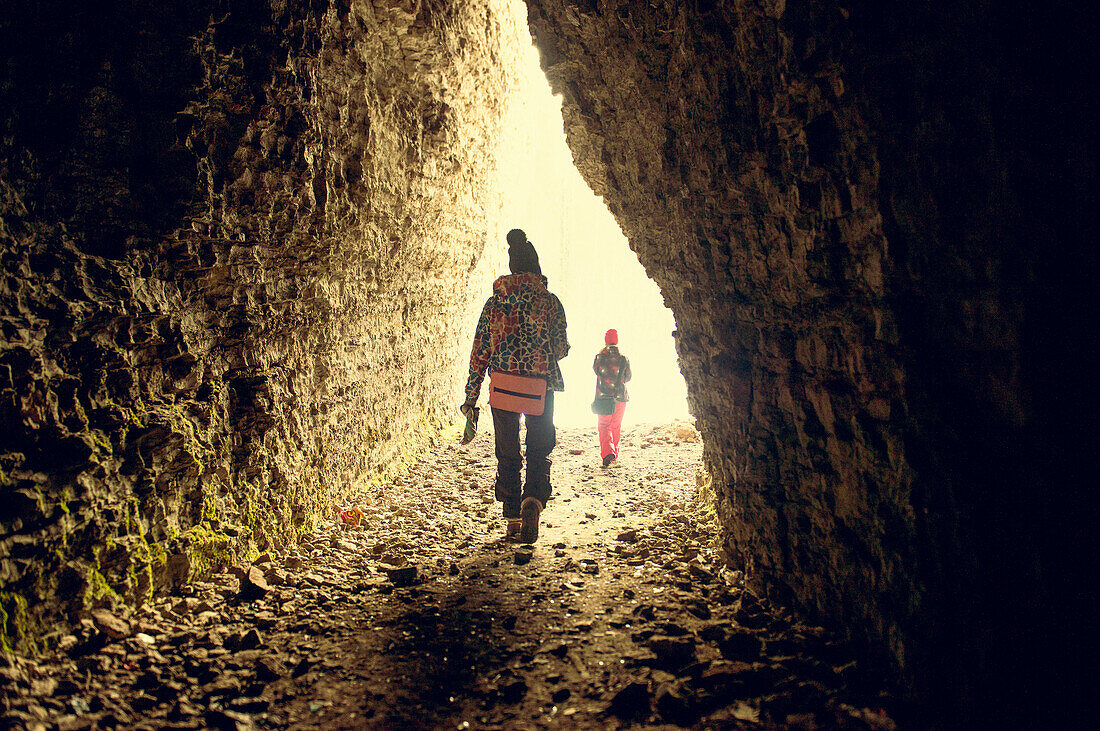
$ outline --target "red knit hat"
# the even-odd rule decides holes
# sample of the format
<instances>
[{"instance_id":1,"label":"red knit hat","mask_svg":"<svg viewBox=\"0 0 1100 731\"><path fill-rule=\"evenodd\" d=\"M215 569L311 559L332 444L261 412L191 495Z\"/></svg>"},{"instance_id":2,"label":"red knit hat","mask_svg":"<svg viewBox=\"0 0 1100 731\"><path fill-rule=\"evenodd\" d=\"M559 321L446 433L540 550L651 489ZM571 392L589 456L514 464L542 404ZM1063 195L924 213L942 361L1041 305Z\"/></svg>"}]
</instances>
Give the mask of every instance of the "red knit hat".
<instances>
[{"instance_id":1,"label":"red knit hat","mask_svg":"<svg viewBox=\"0 0 1100 731\"><path fill-rule=\"evenodd\" d=\"M618 334L616 329L608 329L605 334L605 344L618 344Z\"/></svg>"}]
</instances>

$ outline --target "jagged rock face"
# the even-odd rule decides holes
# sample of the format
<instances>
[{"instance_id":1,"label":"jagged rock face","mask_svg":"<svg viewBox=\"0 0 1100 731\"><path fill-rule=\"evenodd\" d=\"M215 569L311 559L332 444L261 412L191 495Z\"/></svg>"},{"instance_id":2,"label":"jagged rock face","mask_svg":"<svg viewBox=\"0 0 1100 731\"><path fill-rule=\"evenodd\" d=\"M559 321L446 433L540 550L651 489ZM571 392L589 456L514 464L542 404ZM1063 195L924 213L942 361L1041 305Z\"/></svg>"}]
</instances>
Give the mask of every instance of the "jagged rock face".
<instances>
[{"instance_id":1,"label":"jagged rock face","mask_svg":"<svg viewBox=\"0 0 1100 731\"><path fill-rule=\"evenodd\" d=\"M330 511L340 496L408 460L451 416L467 351L466 316L472 273L488 237L496 237L495 145L504 103L513 88L510 18L494 2L316 1L195 3L179 1L111 9L57 2L6 8L0 27L11 59L3 86L0 246L3 343L0 352L0 480L0 565L4 642L29 649L60 615L119 597L133 601L251 551L281 548Z\"/></svg>"},{"instance_id":2,"label":"jagged rock face","mask_svg":"<svg viewBox=\"0 0 1100 731\"><path fill-rule=\"evenodd\" d=\"M529 1L530 23L552 86L565 97L565 128L578 168L616 215L636 252L676 315L678 352L701 431L730 556L782 598L847 630L909 688L947 712L1012 714L1024 689L1035 695L1066 680L1044 677L1068 642L1050 623L1076 576L1057 556L1083 536L1082 495L1072 462L1049 470L1064 434L1055 419L1086 378L1078 378L1077 337L1061 332L1087 288L1072 261L1096 262L1086 250L1086 192L1094 181L1085 84L1077 59L1085 45L1077 18L1046 11L1027 32L1016 10L969 2L949 10L824 2ZM1035 588L1025 603L1010 599L1021 582ZM1054 288L1076 298L1053 306L1047 299ZM1073 182L1040 191L1034 177Z\"/></svg>"},{"instance_id":3,"label":"jagged rock face","mask_svg":"<svg viewBox=\"0 0 1100 731\"><path fill-rule=\"evenodd\" d=\"M1090 514L1079 472L1093 428L1061 414L1094 378L1081 356L1092 330L1081 322L1096 263L1089 224L1095 187L1092 92L1080 62L1089 12L963 1L950 9L858 2L529 0L530 18L550 80L565 96L566 127L579 169L609 204L677 316L679 350L732 557L780 596L850 632L915 691L957 708L1010 712L1003 697L1036 697L1050 662L1030 663L1075 642L1061 617L1092 623L1078 588L1088 562L1075 560ZM203 3L174 0L118 9L61 2L9 2L0 21L0 46L9 53L0 90L0 298L0 603L4 642L29 646L59 615L121 594L130 601L248 551L287 544L348 488L405 459L452 408L466 345L460 312L482 282L469 282L487 239L498 239L492 176L496 127L512 83L498 5L487 0L233 0Z\"/></svg>"}]
</instances>

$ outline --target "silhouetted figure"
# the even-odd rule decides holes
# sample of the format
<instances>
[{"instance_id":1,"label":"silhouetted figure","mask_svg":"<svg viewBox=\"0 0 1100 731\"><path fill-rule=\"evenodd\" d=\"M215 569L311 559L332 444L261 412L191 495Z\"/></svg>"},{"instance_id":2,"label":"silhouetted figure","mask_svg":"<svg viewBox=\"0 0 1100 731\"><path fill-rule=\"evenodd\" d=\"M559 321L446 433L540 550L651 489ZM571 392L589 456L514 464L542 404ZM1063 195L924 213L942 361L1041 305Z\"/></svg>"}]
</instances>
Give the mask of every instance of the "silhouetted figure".
<instances>
[{"instance_id":1,"label":"silhouetted figure","mask_svg":"<svg viewBox=\"0 0 1100 731\"><path fill-rule=\"evenodd\" d=\"M507 234L510 275L501 276L494 282L494 293L485 304L478 323L471 355L465 402L460 409L465 414L475 407L486 371L491 375L489 403L492 408L498 464L495 492L507 521L506 538L532 542L538 538L539 517L551 493L549 455L557 442L553 418L553 393L565 388L558 361L568 354L565 313L559 299L547 290L547 279L542 275L536 251L522 230L514 229ZM526 478L521 489L522 456L518 437L521 413L526 421Z\"/></svg>"},{"instance_id":2,"label":"silhouetted figure","mask_svg":"<svg viewBox=\"0 0 1100 731\"><path fill-rule=\"evenodd\" d=\"M607 467L618 457L621 427L625 411L626 403L629 399L625 384L632 378L629 360L618 351L618 331L610 328L605 334L605 346L596 356L593 363L593 369L597 377L596 386L596 397L592 407L598 416L598 428L603 466Z\"/></svg>"}]
</instances>

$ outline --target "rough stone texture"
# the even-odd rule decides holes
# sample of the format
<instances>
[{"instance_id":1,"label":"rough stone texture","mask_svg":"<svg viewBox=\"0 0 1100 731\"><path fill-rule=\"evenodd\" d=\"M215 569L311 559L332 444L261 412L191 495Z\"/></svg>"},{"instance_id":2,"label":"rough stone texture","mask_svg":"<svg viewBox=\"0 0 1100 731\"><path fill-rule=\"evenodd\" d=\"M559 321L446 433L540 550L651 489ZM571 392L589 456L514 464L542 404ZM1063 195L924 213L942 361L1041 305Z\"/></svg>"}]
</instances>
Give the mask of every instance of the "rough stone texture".
<instances>
[{"instance_id":1,"label":"rough stone texture","mask_svg":"<svg viewBox=\"0 0 1100 731\"><path fill-rule=\"evenodd\" d=\"M1056 727L1088 676L1062 673L1096 617L1086 571L1093 521L1082 466L1096 422L1081 393L1096 377L1087 360L1095 273L1095 110L1084 50L1094 11L1051 3L892 3L761 0L530 0L531 18L551 81L565 96L566 129L580 170L610 206L677 315L680 355L733 558L776 594L859 639L916 696L956 726L1023 725L1037 714ZM247 552L288 543L344 489L398 462L427 438L454 394L466 343L459 331L485 240L495 240L492 144L512 58L500 42L499 14L482 0L236 0L113 5L16 0L0 16L0 121L0 329L0 603L5 642L29 647L61 612L144 594Z\"/></svg>"},{"instance_id":2,"label":"rough stone texture","mask_svg":"<svg viewBox=\"0 0 1100 731\"><path fill-rule=\"evenodd\" d=\"M777 595L850 632L933 714L964 724L1069 713L1084 694L1072 675L1070 623L1091 624L1072 555L1089 544L1080 458L1082 418L1058 421L1086 383L1081 344L1086 286L1095 269L1089 210L1095 188L1094 110L1083 69L1085 12L981 3L896 5L866 2L655 2L529 0L530 24L553 88L564 95L565 128L578 168L614 213L677 317L679 357L701 431L730 556Z\"/></svg>"},{"instance_id":3,"label":"rough stone texture","mask_svg":"<svg viewBox=\"0 0 1100 731\"><path fill-rule=\"evenodd\" d=\"M0 593L4 644L31 651L62 615L123 599L129 602L248 554L287 545L346 493L410 459L451 417L467 347L466 302L486 284L469 280L487 240L496 239L495 141L505 101L516 84L509 67L516 35L512 16L490 1L177 1L117 6L43 2L9 2L0 21L0 44L8 55L0 85L0 258L3 268L0 355Z\"/></svg>"}]
</instances>

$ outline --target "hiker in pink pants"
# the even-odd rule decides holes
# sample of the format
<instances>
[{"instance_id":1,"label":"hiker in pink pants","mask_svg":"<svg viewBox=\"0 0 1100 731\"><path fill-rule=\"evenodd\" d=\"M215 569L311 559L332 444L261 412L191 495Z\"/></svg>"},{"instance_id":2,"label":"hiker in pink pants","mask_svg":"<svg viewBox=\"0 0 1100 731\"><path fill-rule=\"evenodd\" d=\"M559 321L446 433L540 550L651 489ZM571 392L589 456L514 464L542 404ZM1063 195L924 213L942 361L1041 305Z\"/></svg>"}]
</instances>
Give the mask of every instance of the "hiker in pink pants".
<instances>
[{"instance_id":1,"label":"hiker in pink pants","mask_svg":"<svg viewBox=\"0 0 1100 731\"><path fill-rule=\"evenodd\" d=\"M596 398L593 404L593 410L598 416L598 428L603 466L607 467L618 457L621 426L628 397L625 385L631 378L630 361L618 351L618 335L616 329L609 329L605 335L605 347L596 355L593 365L593 369L597 377L596 390Z\"/></svg>"}]
</instances>

